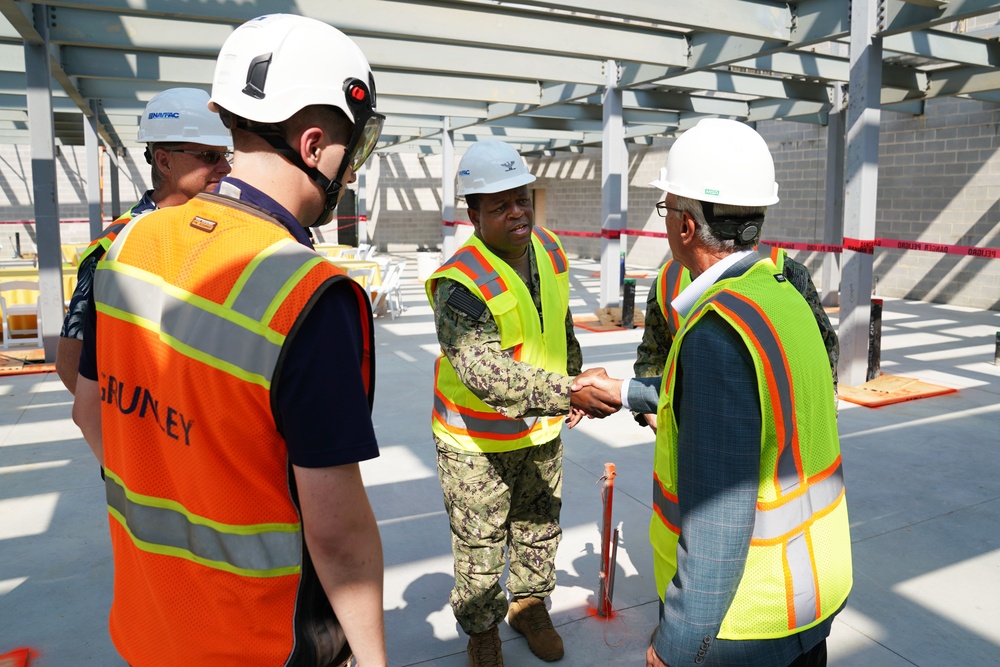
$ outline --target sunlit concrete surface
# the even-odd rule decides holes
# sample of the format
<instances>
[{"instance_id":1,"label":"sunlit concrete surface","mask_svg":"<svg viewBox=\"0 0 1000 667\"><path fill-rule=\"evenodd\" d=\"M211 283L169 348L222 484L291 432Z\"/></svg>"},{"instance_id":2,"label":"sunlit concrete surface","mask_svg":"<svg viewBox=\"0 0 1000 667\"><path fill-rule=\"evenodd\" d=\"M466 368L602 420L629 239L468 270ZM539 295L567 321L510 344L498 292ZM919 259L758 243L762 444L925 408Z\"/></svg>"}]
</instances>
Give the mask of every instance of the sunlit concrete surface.
<instances>
[{"instance_id":1,"label":"sunlit concrete surface","mask_svg":"<svg viewBox=\"0 0 1000 667\"><path fill-rule=\"evenodd\" d=\"M882 371L957 388L957 393L872 410L841 402L839 419L854 544L855 589L829 640L830 664L839 667L1000 665L1000 438L1000 367L991 365L1000 313L885 299ZM0 654L22 645L38 649L37 667L122 665L106 633L112 570L103 487L94 460L70 418L71 398L53 374L0 378ZM374 418L383 456L362 466L369 494L381 527L386 563L385 613L391 665L465 666L465 641L446 601L452 582L449 531L438 484L430 426L432 371L437 349L431 313L416 277L416 259L412 254L402 288L408 309L400 319L377 319L377 395ZM557 561L559 582L551 602L553 618L566 642L564 665L639 665L658 613L647 530L651 509L652 434L622 413L603 421L589 420L565 435L563 538ZM621 528L612 620L594 617L599 566L600 480L606 461L615 463L614 523ZM587 366L606 366L612 375L629 374L642 330L594 333L577 329ZM596 262L576 261L572 268L572 308L581 315L597 307ZM500 627L507 665L543 665L531 655L523 638L504 624ZM638 283L639 305L643 307L652 272Z\"/></svg>"}]
</instances>

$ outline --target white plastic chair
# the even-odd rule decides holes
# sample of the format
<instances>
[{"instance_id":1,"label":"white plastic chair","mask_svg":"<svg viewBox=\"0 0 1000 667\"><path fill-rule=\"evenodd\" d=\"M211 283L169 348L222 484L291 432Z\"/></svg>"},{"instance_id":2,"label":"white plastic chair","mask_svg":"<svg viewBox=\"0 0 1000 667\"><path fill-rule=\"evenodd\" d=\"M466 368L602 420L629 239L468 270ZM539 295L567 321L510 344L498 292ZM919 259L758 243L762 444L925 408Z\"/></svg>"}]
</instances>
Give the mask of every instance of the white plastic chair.
<instances>
[{"instance_id":1,"label":"white plastic chair","mask_svg":"<svg viewBox=\"0 0 1000 667\"><path fill-rule=\"evenodd\" d=\"M41 332L41 311L37 295L33 304L9 304L4 292L19 290L26 290L39 291L39 285L37 281L18 280L0 283L0 317L2 317L2 349L9 349L11 345L28 345L32 347L42 347ZM11 324L12 317L36 315L36 329L14 329ZM15 335L22 335L27 333L27 337L12 338Z\"/></svg>"},{"instance_id":2,"label":"white plastic chair","mask_svg":"<svg viewBox=\"0 0 1000 667\"><path fill-rule=\"evenodd\" d=\"M348 276L358 281L364 288L371 302L372 297L373 283L377 269L378 270L377 266L370 266L368 267L351 268L347 270Z\"/></svg>"},{"instance_id":3,"label":"white plastic chair","mask_svg":"<svg viewBox=\"0 0 1000 667\"><path fill-rule=\"evenodd\" d=\"M401 290L401 276L406 264L404 260L391 265L383 277L382 285L372 289L372 303L373 313L377 316L383 308L389 313L392 320L403 313Z\"/></svg>"},{"instance_id":4,"label":"white plastic chair","mask_svg":"<svg viewBox=\"0 0 1000 667\"><path fill-rule=\"evenodd\" d=\"M349 248L341 250L339 254L334 259L361 259L359 252L357 248Z\"/></svg>"}]
</instances>

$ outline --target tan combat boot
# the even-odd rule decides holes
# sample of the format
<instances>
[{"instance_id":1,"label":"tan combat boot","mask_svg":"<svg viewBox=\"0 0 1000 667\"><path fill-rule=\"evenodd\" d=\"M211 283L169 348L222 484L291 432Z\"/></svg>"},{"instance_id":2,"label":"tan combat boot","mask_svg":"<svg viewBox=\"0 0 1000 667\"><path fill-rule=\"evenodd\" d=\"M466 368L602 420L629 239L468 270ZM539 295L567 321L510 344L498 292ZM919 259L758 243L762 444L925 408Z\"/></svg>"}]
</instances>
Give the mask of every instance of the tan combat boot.
<instances>
[{"instance_id":1,"label":"tan combat boot","mask_svg":"<svg viewBox=\"0 0 1000 667\"><path fill-rule=\"evenodd\" d=\"M484 632L471 634L467 649L470 667L504 667L498 628L494 627Z\"/></svg>"},{"instance_id":2,"label":"tan combat boot","mask_svg":"<svg viewBox=\"0 0 1000 667\"><path fill-rule=\"evenodd\" d=\"M511 627L526 637L531 651L538 657L546 661L555 661L561 659L564 655L563 641L554 628L543 599L535 597L517 598L511 602L508 613L508 622Z\"/></svg>"}]
</instances>

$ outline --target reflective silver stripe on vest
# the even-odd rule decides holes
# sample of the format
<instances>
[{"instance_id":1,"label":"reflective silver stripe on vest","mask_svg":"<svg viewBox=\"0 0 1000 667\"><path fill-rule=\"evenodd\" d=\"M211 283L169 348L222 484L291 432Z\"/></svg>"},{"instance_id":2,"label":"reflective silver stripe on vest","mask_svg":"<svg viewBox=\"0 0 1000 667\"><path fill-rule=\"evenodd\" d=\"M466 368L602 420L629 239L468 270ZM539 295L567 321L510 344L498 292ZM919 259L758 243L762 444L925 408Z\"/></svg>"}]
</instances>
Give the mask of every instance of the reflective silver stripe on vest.
<instances>
[{"instance_id":1,"label":"reflective silver stripe on vest","mask_svg":"<svg viewBox=\"0 0 1000 667\"><path fill-rule=\"evenodd\" d=\"M762 360L770 371L776 388L775 395L771 395L772 411L776 407L780 409L778 418L782 420L784 434L783 441L778 443L780 447L777 464L777 478L783 494L798 487L800 482L794 454L793 445L795 441L795 423L791 381L787 367L785 366L781 343L775 336L765 317L750 304L733 293L722 291L712 297L699 307L698 312L711 303L716 303L724 307L738 317L746 326L746 330L758 343L763 354ZM696 316L696 312L692 317L692 322Z\"/></svg>"},{"instance_id":2,"label":"reflective silver stripe on vest","mask_svg":"<svg viewBox=\"0 0 1000 667\"><path fill-rule=\"evenodd\" d=\"M267 531L251 534L240 534L225 532L209 526L194 522L182 512L164 507L156 507L129 500L125 488L110 475L106 475L106 492L108 505L124 518L126 527L133 538L157 547L183 550L200 559L226 564L245 570L258 571L261 576L268 576L268 571L284 569L280 574L287 574L287 569L301 566L301 532Z\"/></svg>"},{"instance_id":3,"label":"reflective silver stripe on vest","mask_svg":"<svg viewBox=\"0 0 1000 667\"><path fill-rule=\"evenodd\" d=\"M290 239L256 264L252 263L244 270L245 281L231 306L233 310L257 321L261 321L282 287L306 264L317 259L317 253ZM261 295L270 295L272 300L262 299ZM248 271L252 272L246 277Z\"/></svg>"},{"instance_id":4,"label":"reflective silver stripe on vest","mask_svg":"<svg viewBox=\"0 0 1000 667\"><path fill-rule=\"evenodd\" d=\"M681 515L678 503L670 499L664 492L660 483L655 476L653 482L654 487L653 492L653 500L655 507L659 510L659 514L674 528L680 531Z\"/></svg>"},{"instance_id":5,"label":"reflective silver stripe on vest","mask_svg":"<svg viewBox=\"0 0 1000 667\"><path fill-rule=\"evenodd\" d=\"M826 478L809 486L805 493L772 509L757 511L752 538L756 540L773 540L801 528L803 524L818 513L828 508L837 501L844 489L842 466L838 466L836 470Z\"/></svg>"},{"instance_id":6,"label":"reflective silver stripe on vest","mask_svg":"<svg viewBox=\"0 0 1000 667\"><path fill-rule=\"evenodd\" d=\"M785 553L791 578L791 583L793 595L793 604L796 628L804 626L816 620L817 616L816 602L817 598L816 582L814 578L812 562L804 532L791 539L787 544Z\"/></svg>"},{"instance_id":7,"label":"reflective silver stripe on vest","mask_svg":"<svg viewBox=\"0 0 1000 667\"><path fill-rule=\"evenodd\" d=\"M568 267L557 241L552 237L550 232L540 230L538 227L533 230L539 236L544 248L551 258L553 262L557 274L566 272Z\"/></svg>"},{"instance_id":8,"label":"reflective silver stripe on vest","mask_svg":"<svg viewBox=\"0 0 1000 667\"><path fill-rule=\"evenodd\" d=\"M661 297L663 301L661 308L670 331L672 335L676 335L678 326L677 323L678 317L672 306L670 297L675 291L680 282L683 269L683 265L674 259L667 267L664 277L664 283L661 287Z\"/></svg>"},{"instance_id":9,"label":"reflective silver stripe on vest","mask_svg":"<svg viewBox=\"0 0 1000 667\"><path fill-rule=\"evenodd\" d=\"M109 269L99 269L95 275L95 293L100 303L159 325L162 333L193 349L271 382L282 344L269 341L261 335L212 312L164 291L160 286L122 272ZM270 303L271 295L265 294L262 298Z\"/></svg>"},{"instance_id":10,"label":"reflective silver stripe on vest","mask_svg":"<svg viewBox=\"0 0 1000 667\"><path fill-rule=\"evenodd\" d=\"M483 293L484 297L488 300L506 291L506 286L502 283L500 274L491 267L484 265L476 255L466 249L462 249L442 269L461 264L470 269L475 283Z\"/></svg>"},{"instance_id":11,"label":"reflective silver stripe on vest","mask_svg":"<svg viewBox=\"0 0 1000 667\"><path fill-rule=\"evenodd\" d=\"M537 417L517 419L483 419L450 410L435 391L434 402L435 412L451 427L477 433L488 433L498 435L510 435L514 436L527 434L535 425L538 421Z\"/></svg>"}]
</instances>

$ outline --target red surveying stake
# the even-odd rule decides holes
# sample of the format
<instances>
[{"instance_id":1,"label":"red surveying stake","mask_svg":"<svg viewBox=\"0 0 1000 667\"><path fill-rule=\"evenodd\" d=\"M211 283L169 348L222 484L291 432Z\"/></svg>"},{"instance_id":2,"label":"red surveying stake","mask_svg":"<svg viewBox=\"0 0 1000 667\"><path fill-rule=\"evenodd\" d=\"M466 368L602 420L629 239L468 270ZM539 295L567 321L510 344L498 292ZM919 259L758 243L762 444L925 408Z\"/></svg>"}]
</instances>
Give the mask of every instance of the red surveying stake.
<instances>
[{"instance_id":1,"label":"red surveying stake","mask_svg":"<svg viewBox=\"0 0 1000 667\"><path fill-rule=\"evenodd\" d=\"M612 511L615 470L615 465L611 463L605 463L602 490L602 499L603 513L601 539L601 570L599 574L598 607L598 615L602 617L609 617L612 612L612 602L616 564L617 547L619 532L617 528L612 531Z\"/></svg>"}]
</instances>

